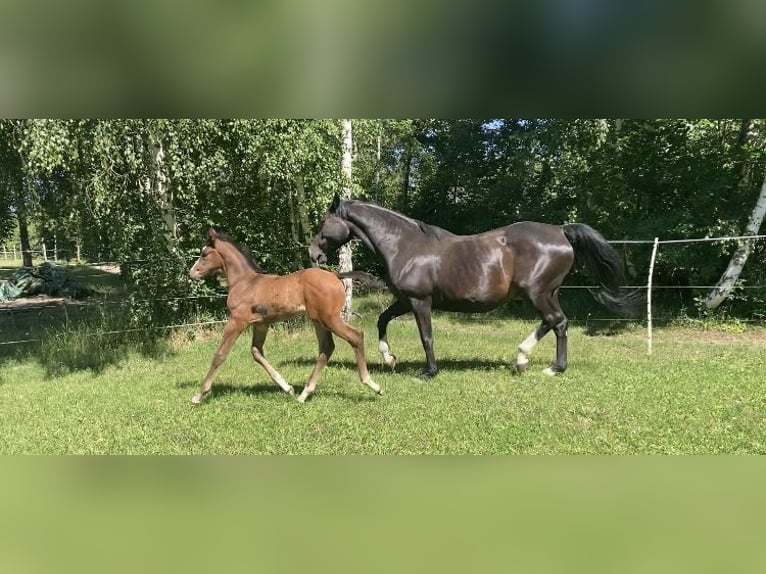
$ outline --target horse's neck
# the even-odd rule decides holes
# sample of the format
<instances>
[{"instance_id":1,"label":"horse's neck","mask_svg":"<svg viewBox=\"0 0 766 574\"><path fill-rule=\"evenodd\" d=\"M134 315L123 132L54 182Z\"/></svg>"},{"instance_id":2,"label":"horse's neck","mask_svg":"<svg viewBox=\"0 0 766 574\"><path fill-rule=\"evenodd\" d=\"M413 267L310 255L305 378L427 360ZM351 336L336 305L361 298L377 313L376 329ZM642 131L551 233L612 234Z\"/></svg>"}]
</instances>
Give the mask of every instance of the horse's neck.
<instances>
[{"instance_id":1,"label":"horse's neck","mask_svg":"<svg viewBox=\"0 0 766 574\"><path fill-rule=\"evenodd\" d=\"M376 245L390 237L394 236L398 237L404 235L409 231L413 231L417 230L417 224L413 221L406 217L393 211L387 210L371 204L359 204L365 208L348 214L351 220L360 230L364 232L372 243ZM380 225L381 218L377 214L383 214L388 220L385 225Z\"/></svg>"},{"instance_id":2,"label":"horse's neck","mask_svg":"<svg viewBox=\"0 0 766 574\"><path fill-rule=\"evenodd\" d=\"M394 245L404 241L410 241L409 232L416 228L416 224L404 216L378 207L370 204L362 204L367 208L353 211L355 212L347 212L346 219L356 227L356 236L376 255L382 259L388 270L391 264L391 254L397 251ZM381 224L379 214L383 214L387 219L385 224Z\"/></svg>"},{"instance_id":3,"label":"horse's neck","mask_svg":"<svg viewBox=\"0 0 766 574\"><path fill-rule=\"evenodd\" d=\"M248 262L243 254L235 247L229 243L225 243L225 249L218 248L224 262L227 281L230 286L235 283L243 279L252 278L259 275Z\"/></svg>"}]
</instances>

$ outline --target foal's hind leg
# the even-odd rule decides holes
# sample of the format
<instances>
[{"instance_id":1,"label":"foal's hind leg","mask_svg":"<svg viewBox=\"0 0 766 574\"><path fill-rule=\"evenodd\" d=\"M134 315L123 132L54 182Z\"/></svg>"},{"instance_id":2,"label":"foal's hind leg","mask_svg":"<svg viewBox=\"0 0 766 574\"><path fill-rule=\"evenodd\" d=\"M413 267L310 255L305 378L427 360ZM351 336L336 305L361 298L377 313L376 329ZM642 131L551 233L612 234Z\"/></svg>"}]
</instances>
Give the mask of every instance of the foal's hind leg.
<instances>
[{"instance_id":1,"label":"foal's hind leg","mask_svg":"<svg viewBox=\"0 0 766 574\"><path fill-rule=\"evenodd\" d=\"M224 361L229 353L234 343L246 327L246 323L230 318L224 328L223 339L219 347L213 357L210 368L197 393L191 399L193 404L200 404L205 396L209 393L213 383L213 380L220 366Z\"/></svg>"},{"instance_id":2,"label":"foal's hind leg","mask_svg":"<svg viewBox=\"0 0 766 574\"><path fill-rule=\"evenodd\" d=\"M326 326L331 332L345 340L351 345L355 352L356 359L360 381L378 395L382 395L384 391L371 378L368 371L364 350L364 337L363 332L356 329L345 323L339 314L326 321Z\"/></svg>"},{"instance_id":3,"label":"foal's hind leg","mask_svg":"<svg viewBox=\"0 0 766 574\"><path fill-rule=\"evenodd\" d=\"M394 370L396 364L396 357L390 351L387 340L387 327L391 320L408 312L412 309L405 301L397 300L384 311L379 317L377 324L379 339L379 350L385 363Z\"/></svg>"},{"instance_id":4,"label":"foal's hind leg","mask_svg":"<svg viewBox=\"0 0 766 574\"><path fill-rule=\"evenodd\" d=\"M323 370L333 353L335 346L331 332L319 322L315 320L315 330L319 347L319 352L315 366L302 392L297 400L302 403L306 401L309 396L313 395L316 386Z\"/></svg>"},{"instance_id":5,"label":"foal's hind leg","mask_svg":"<svg viewBox=\"0 0 766 574\"><path fill-rule=\"evenodd\" d=\"M280 373L276 371L270 363L266 359L263 352L263 347L269 328L269 324L255 324L253 327L253 335L251 348L251 352L254 360L264 368L274 382L286 393L290 395L294 395L294 388L288 383L285 380Z\"/></svg>"}]
</instances>

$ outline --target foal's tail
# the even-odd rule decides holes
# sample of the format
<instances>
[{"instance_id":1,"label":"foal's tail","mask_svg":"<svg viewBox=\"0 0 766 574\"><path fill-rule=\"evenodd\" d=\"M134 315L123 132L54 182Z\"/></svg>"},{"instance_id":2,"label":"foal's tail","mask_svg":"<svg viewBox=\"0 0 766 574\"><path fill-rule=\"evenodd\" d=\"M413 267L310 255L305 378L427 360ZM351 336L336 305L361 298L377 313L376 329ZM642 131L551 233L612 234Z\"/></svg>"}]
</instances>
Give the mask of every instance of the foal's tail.
<instances>
[{"instance_id":1,"label":"foal's tail","mask_svg":"<svg viewBox=\"0 0 766 574\"><path fill-rule=\"evenodd\" d=\"M600 233L586 224L577 223L563 225L563 231L573 248L575 256L576 264L583 265L600 285L599 291L590 291L596 300L610 310L624 317L637 317L640 310L643 294L637 290L622 294L618 294L623 278L620 256L616 249L609 244Z\"/></svg>"},{"instance_id":2,"label":"foal's tail","mask_svg":"<svg viewBox=\"0 0 766 574\"><path fill-rule=\"evenodd\" d=\"M359 282L367 286L379 289L387 289L388 287L384 281L373 275L362 271L349 271L347 272L335 272L336 276L341 279L351 279Z\"/></svg>"}]
</instances>

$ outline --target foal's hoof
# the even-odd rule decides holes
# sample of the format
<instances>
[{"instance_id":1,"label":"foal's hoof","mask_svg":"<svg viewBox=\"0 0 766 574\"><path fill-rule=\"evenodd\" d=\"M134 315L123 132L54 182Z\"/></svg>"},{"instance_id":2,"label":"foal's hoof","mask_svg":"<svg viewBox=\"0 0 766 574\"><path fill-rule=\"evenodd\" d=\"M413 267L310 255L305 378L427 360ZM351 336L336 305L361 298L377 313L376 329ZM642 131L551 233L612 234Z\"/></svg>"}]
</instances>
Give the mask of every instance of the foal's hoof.
<instances>
[{"instance_id":1,"label":"foal's hoof","mask_svg":"<svg viewBox=\"0 0 766 574\"><path fill-rule=\"evenodd\" d=\"M205 395L203 395L199 393L198 393L192 397L191 401L193 404L198 405L202 403L204 399Z\"/></svg>"},{"instance_id":2,"label":"foal's hoof","mask_svg":"<svg viewBox=\"0 0 766 574\"><path fill-rule=\"evenodd\" d=\"M564 372L563 371L555 367L548 367L542 371L544 375L545 374L549 376L555 376L560 375Z\"/></svg>"},{"instance_id":3,"label":"foal's hoof","mask_svg":"<svg viewBox=\"0 0 766 574\"><path fill-rule=\"evenodd\" d=\"M395 355L391 355L390 359L386 361L386 364L390 367L392 371L394 371L397 363L397 358Z\"/></svg>"},{"instance_id":4,"label":"foal's hoof","mask_svg":"<svg viewBox=\"0 0 766 574\"><path fill-rule=\"evenodd\" d=\"M295 390L293 386L289 385L288 384L288 388L285 390L286 394L293 396L295 394Z\"/></svg>"},{"instance_id":5,"label":"foal's hoof","mask_svg":"<svg viewBox=\"0 0 766 574\"><path fill-rule=\"evenodd\" d=\"M528 365L528 363L517 363L516 366L516 370L518 374L522 373L527 369Z\"/></svg>"}]
</instances>

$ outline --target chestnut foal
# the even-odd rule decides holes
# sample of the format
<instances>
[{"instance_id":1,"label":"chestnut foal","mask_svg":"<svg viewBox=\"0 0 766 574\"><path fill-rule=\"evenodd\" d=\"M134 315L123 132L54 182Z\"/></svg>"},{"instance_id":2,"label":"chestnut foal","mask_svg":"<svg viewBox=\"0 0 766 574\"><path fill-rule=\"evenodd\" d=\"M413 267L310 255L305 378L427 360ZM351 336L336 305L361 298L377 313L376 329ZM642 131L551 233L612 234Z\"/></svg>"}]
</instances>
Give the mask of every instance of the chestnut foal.
<instances>
[{"instance_id":1,"label":"chestnut foal","mask_svg":"<svg viewBox=\"0 0 766 574\"><path fill-rule=\"evenodd\" d=\"M249 325L253 325L252 355L281 389L292 396L295 391L264 357L263 348L269 325L305 313L313 321L320 350L315 366L298 400L302 404L313 393L323 370L335 348L333 333L348 342L355 351L360 381L381 396L383 391L369 376L365 357L363 333L346 324L340 316L345 302L345 290L342 282L334 273L317 268L310 268L282 276L263 274L251 259L229 237L211 228L207 231L209 240L190 271L190 278L199 280L221 271L226 275L229 290L226 303L229 317L224 329L223 339L213 358L208 372L192 402L199 405L211 389L216 372L227 356L236 340Z\"/></svg>"}]
</instances>

